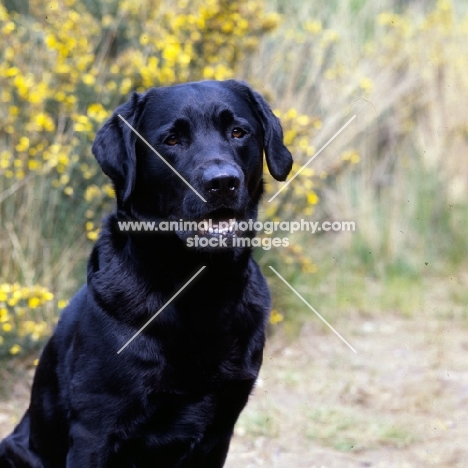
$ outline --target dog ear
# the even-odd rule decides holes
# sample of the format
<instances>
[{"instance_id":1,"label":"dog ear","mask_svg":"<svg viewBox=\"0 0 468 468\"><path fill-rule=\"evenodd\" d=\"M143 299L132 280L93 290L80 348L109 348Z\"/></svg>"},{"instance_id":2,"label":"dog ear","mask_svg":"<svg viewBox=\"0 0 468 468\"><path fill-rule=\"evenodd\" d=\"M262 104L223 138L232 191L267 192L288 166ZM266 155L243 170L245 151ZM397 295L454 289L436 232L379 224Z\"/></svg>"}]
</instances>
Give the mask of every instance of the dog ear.
<instances>
[{"instance_id":1,"label":"dog ear","mask_svg":"<svg viewBox=\"0 0 468 468\"><path fill-rule=\"evenodd\" d=\"M291 170L293 161L291 153L283 143L283 131L279 120L273 113L270 107L263 97L258 93L254 91L244 82L233 80L229 80L225 82L243 95L250 101L257 116L262 124L264 135L263 145L266 158L267 166L271 175L278 181L284 181Z\"/></svg>"},{"instance_id":2,"label":"dog ear","mask_svg":"<svg viewBox=\"0 0 468 468\"><path fill-rule=\"evenodd\" d=\"M112 180L114 187L119 208L125 207L128 202L133 190L136 176L136 154L135 149L137 137L135 133L119 116L120 114L133 128L136 125L139 106L140 95L134 92L128 102L118 107L113 114L102 127L98 130L92 147L92 151L95 157L105 174Z\"/></svg>"},{"instance_id":3,"label":"dog ear","mask_svg":"<svg viewBox=\"0 0 468 468\"><path fill-rule=\"evenodd\" d=\"M278 181L284 181L291 170L293 161L291 153L283 143L283 131L279 119L273 113L270 107L263 97L255 91L251 91L256 106L256 110L262 123L264 132L264 149L268 168L271 175Z\"/></svg>"}]
</instances>

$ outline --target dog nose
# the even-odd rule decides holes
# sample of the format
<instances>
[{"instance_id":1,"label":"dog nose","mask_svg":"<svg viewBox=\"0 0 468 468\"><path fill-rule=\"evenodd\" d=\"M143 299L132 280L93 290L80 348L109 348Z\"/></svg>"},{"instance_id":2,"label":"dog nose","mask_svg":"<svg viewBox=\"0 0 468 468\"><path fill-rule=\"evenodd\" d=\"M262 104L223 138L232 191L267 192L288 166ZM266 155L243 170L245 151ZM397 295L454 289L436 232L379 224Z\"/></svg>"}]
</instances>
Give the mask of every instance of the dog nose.
<instances>
[{"instance_id":1,"label":"dog nose","mask_svg":"<svg viewBox=\"0 0 468 468\"><path fill-rule=\"evenodd\" d=\"M212 166L204 170L203 175L203 186L206 193L223 197L234 194L239 187L241 182L241 177L238 169L230 165L224 165L222 166Z\"/></svg>"}]
</instances>

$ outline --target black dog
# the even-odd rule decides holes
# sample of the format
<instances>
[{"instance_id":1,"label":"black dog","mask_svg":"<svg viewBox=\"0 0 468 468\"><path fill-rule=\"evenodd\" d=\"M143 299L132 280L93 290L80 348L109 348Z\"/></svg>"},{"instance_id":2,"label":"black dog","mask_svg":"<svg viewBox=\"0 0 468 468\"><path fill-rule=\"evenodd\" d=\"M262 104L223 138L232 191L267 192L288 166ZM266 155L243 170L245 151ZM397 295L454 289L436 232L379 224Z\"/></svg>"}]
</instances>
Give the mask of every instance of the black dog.
<instances>
[{"instance_id":1,"label":"black dog","mask_svg":"<svg viewBox=\"0 0 468 468\"><path fill-rule=\"evenodd\" d=\"M150 90L144 94L134 93L128 103L122 105L99 131L92 149L96 159L114 184L118 208L107 218L89 261L87 283L70 302L42 354L34 380L30 407L13 433L0 444L0 468L220 468L224 463L235 423L250 394L261 366L265 324L271 307L266 281L251 256L251 248L236 246L235 239L253 237L253 233L236 230L234 221L255 219L262 190L263 151L270 173L278 180L285 180L293 161L282 140L281 126L264 99L243 83L206 81ZM118 222L139 221L165 222L182 220L197 222L212 220L210 228L177 229L170 232L124 232ZM188 248L187 239L227 239L228 247ZM164 310L127 346L130 339L165 305Z\"/></svg>"}]
</instances>

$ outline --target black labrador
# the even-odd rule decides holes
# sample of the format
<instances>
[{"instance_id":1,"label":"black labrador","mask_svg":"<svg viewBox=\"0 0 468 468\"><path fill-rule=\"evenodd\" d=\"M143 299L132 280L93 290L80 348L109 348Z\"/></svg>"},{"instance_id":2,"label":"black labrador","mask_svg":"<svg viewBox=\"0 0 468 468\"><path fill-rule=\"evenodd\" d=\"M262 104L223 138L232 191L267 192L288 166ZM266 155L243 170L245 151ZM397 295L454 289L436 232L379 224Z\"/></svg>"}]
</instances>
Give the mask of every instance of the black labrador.
<instances>
[{"instance_id":1,"label":"black labrador","mask_svg":"<svg viewBox=\"0 0 468 468\"><path fill-rule=\"evenodd\" d=\"M98 132L92 149L97 161L114 184L117 205L114 213L107 217L88 263L87 284L72 298L42 354L33 383L30 407L13 433L0 444L0 468L218 468L224 465L235 423L252 390L261 364L270 299L265 279L251 256L251 248L235 244L236 238L253 238L254 232L237 230L235 221L255 219L263 188L263 152L270 173L276 180L285 180L292 166L292 156L284 145L281 125L263 98L242 82L232 81L207 81L151 89L144 94L134 93L128 102L120 106ZM146 221L153 223L191 221L190 230L183 227L150 232L122 229L123 223ZM189 247L188 239L225 239L226 246ZM153 322L147 323L164 307Z\"/></svg>"}]
</instances>

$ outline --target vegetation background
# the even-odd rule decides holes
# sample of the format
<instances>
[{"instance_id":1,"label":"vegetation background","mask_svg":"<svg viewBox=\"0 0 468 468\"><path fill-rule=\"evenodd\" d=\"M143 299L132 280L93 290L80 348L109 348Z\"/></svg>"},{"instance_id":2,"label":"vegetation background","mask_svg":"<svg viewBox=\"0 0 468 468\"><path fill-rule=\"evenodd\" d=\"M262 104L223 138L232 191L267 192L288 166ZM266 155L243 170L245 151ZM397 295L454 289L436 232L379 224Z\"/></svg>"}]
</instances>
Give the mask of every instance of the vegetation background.
<instances>
[{"instance_id":1,"label":"vegetation background","mask_svg":"<svg viewBox=\"0 0 468 468\"><path fill-rule=\"evenodd\" d=\"M267 178L267 194L260 213L263 220L355 221L356 232L295 233L288 249L257 250L256 256L269 280L274 297L270 343L259 387L238 425L229 462L234 466L383 466L465 466L468 453L462 442L467 435L468 366L463 358L468 348L467 232L468 228L468 73L468 4L462 0L303 1L151 0L57 0L48 2L1 0L0 103L0 432L6 435L27 405L28 388L38 352L51 332L60 311L84 280L87 255L99 232L101 217L112 208L113 192L89 151L96 130L130 91L191 80L242 78L267 97L284 125L285 139L295 158L294 172L307 162L354 114L356 118L271 204L265 201L282 186ZM358 350L356 356L268 269L270 264Z\"/></svg>"}]
</instances>

